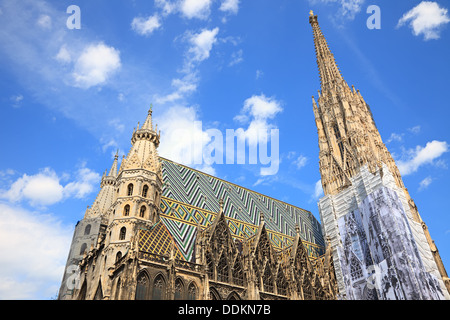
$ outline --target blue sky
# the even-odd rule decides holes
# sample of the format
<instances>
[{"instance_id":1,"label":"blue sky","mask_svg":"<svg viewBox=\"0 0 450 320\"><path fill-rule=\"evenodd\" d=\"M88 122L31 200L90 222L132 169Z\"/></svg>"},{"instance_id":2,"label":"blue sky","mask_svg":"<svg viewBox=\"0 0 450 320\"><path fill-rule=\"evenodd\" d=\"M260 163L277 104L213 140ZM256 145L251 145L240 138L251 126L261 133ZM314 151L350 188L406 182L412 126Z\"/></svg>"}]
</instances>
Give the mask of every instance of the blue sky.
<instances>
[{"instance_id":1,"label":"blue sky","mask_svg":"<svg viewBox=\"0 0 450 320\"><path fill-rule=\"evenodd\" d=\"M450 47L449 1L279 0L222 0L88 1L0 0L0 165L0 299L48 299L57 295L75 223L83 217L86 207L94 202L102 173L111 166L114 154L118 149L121 156L129 151L132 129L144 121L151 102L154 117L162 136L160 155L308 210L318 218L317 201L320 197L317 135L310 99L320 88L311 28L308 22L309 11L313 9L346 81L359 89L371 108L381 136L400 167L404 181L436 243L446 266L450 269L450 217L446 204L449 192L449 116L448 83ZM262 162L239 164L208 163L201 157L202 163L193 163L194 154L186 155L193 141L207 148L219 133L241 128L250 145L258 129L278 130L278 139L269 139L269 146L279 141L279 163L275 174L268 174ZM381 13L381 29L368 29L369 5L377 5ZM72 20L74 11L66 9L71 5L79 6L80 20ZM201 123L187 135L179 128L191 128L194 122ZM67 21L80 23L80 29L69 28Z\"/></svg>"}]
</instances>

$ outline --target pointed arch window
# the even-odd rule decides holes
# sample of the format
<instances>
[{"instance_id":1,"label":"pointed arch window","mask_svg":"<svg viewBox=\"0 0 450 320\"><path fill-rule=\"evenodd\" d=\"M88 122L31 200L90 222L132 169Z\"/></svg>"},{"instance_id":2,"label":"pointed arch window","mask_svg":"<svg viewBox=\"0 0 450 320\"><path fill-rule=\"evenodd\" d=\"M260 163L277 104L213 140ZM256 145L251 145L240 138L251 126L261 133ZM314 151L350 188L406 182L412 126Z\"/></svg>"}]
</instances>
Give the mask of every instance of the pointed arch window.
<instances>
[{"instance_id":1,"label":"pointed arch window","mask_svg":"<svg viewBox=\"0 0 450 320\"><path fill-rule=\"evenodd\" d=\"M142 197L147 197L148 192L149 188L148 185L144 185L142 191Z\"/></svg>"},{"instance_id":2,"label":"pointed arch window","mask_svg":"<svg viewBox=\"0 0 450 320\"><path fill-rule=\"evenodd\" d=\"M242 266L239 260L237 260L233 268L232 275L233 279L233 283L240 286L244 286L244 275Z\"/></svg>"},{"instance_id":3,"label":"pointed arch window","mask_svg":"<svg viewBox=\"0 0 450 320\"><path fill-rule=\"evenodd\" d=\"M126 234L126 229L127 228L123 227L120 229L119 240L125 240Z\"/></svg>"},{"instance_id":4,"label":"pointed arch window","mask_svg":"<svg viewBox=\"0 0 450 320\"><path fill-rule=\"evenodd\" d=\"M128 196L132 196L133 192L133 185L134 184L130 183L127 188L127 194Z\"/></svg>"},{"instance_id":5,"label":"pointed arch window","mask_svg":"<svg viewBox=\"0 0 450 320\"><path fill-rule=\"evenodd\" d=\"M103 299L103 295L101 283L100 281L96 292L94 298L94 300L101 300Z\"/></svg>"},{"instance_id":6,"label":"pointed arch window","mask_svg":"<svg viewBox=\"0 0 450 320\"><path fill-rule=\"evenodd\" d=\"M87 248L87 244L85 243L84 243L81 245L80 252L79 254L82 255L84 254Z\"/></svg>"},{"instance_id":7,"label":"pointed arch window","mask_svg":"<svg viewBox=\"0 0 450 320\"><path fill-rule=\"evenodd\" d=\"M210 253L208 252L207 251L206 256L207 272L210 280L215 280L214 277L214 263Z\"/></svg>"},{"instance_id":8,"label":"pointed arch window","mask_svg":"<svg viewBox=\"0 0 450 320\"><path fill-rule=\"evenodd\" d=\"M137 280L136 292L135 299L138 300L147 300L147 293L149 284L149 280L148 277L145 272L141 272L138 277Z\"/></svg>"},{"instance_id":9,"label":"pointed arch window","mask_svg":"<svg viewBox=\"0 0 450 320\"><path fill-rule=\"evenodd\" d=\"M165 296L165 282L162 276L160 275L158 275L155 279L153 284L152 293L152 299L155 300L164 300Z\"/></svg>"},{"instance_id":10,"label":"pointed arch window","mask_svg":"<svg viewBox=\"0 0 450 320\"><path fill-rule=\"evenodd\" d=\"M264 291L267 292L273 292L274 290L272 273L268 264L265 269L263 277L263 281Z\"/></svg>"},{"instance_id":11,"label":"pointed arch window","mask_svg":"<svg viewBox=\"0 0 450 320\"><path fill-rule=\"evenodd\" d=\"M139 216L143 218L145 216L146 208L147 207L143 206L140 208L140 211Z\"/></svg>"},{"instance_id":12,"label":"pointed arch window","mask_svg":"<svg viewBox=\"0 0 450 320\"><path fill-rule=\"evenodd\" d=\"M353 256L351 259L350 265L351 277L353 281L362 277L362 272L360 264L358 260Z\"/></svg>"},{"instance_id":13,"label":"pointed arch window","mask_svg":"<svg viewBox=\"0 0 450 320\"><path fill-rule=\"evenodd\" d=\"M128 205L125 205L123 215L125 216L129 216L130 212L130 205L126 204Z\"/></svg>"},{"instance_id":14,"label":"pointed arch window","mask_svg":"<svg viewBox=\"0 0 450 320\"><path fill-rule=\"evenodd\" d=\"M217 280L223 282L228 282L229 280L229 274L228 276L229 269L225 253L223 253L219 261L217 268Z\"/></svg>"},{"instance_id":15,"label":"pointed arch window","mask_svg":"<svg viewBox=\"0 0 450 320\"><path fill-rule=\"evenodd\" d=\"M287 281L282 270L279 270L277 278L277 292L278 294L286 296L287 294L287 288L288 286Z\"/></svg>"},{"instance_id":16,"label":"pointed arch window","mask_svg":"<svg viewBox=\"0 0 450 320\"><path fill-rule=\"evenodd\" d=\"M115 262L117 263L122 257L122 253L120 251L116 254L116 258Z\"/></svg>"},{"instance_id":17,"label":"pointed arch window","mask_svg":"<svg viewBox=\"0 0 450 320\"><path fill-rule=\"evenodd\" d=\"M91 230L91 226L89 223L85 228L84 235L89 235Z\"/></svg>"},{"instance_id":18,"label":"pointed arch window","mask_svg":"<svg viewBox=\"0 0 450 320\"><path fill-rule=\"evenodd\" d=\"M174 299L177 300L183 300L184 296L184 286L182 281L179 277L175 282L175 288Z\"/></svg>"},{"instance_id":19,"label":"pointed arch window","mask_svg":"<svg viewBox=\"0 0 450 320\"><path fill-rule=\"evenodd\" d=\"M195 284L191 282L188 288L187 297L188 300L196 300L197 296L197 288Z\"/></svg>"},{"instance_id":20,"label":"pointed arch window","mask_svg":"<svg viewBox=\"0 0 450 320\"><path fill-rule=\"evenodd\" d=\"M118 278L116 286L115 299L115 300L119 300L120 296L121 284L121 280L122 279Z\"/></svg>"}]
</instances>

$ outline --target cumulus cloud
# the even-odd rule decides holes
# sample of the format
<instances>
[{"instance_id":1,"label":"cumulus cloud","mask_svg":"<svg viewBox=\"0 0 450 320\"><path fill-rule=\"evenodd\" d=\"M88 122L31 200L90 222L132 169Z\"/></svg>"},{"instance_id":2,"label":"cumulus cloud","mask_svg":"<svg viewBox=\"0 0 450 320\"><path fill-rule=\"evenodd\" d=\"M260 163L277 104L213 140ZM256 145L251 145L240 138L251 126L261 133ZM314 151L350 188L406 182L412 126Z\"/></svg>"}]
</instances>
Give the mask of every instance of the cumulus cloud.
<instances>
[{"instance_id":1,"label":"cumulus cloud","mask_svg":"<svg viewBox=\"0 0 450 320\"><path fill-rule=\"evenodd\" d=\"M225 12L235 14L237 14L239 9L239 0L224 0L219 8L219 10Z\"/></svg>"},{"instance_id":2,"label":"cumulus cloud","mask_svg":"<svg viewBox=\"0 0 450 320\"><path fill-rule=\"evenodd\" d=\"M188 40L191 45L187 53L187 57L189 62L200 62L206 60L210 55L213 46L217 41L217 35L219 31L218 27L210 30L208 29L204 29L200 32L195 34L191 34Z\"/></svg>"},{"instance_id":3,"label":"cumulus cloud","mask_svg":"<svg viewBox=\"0 0 450 320\"><path fill-rule=\"evenodd\" d=\"M242 124L249 124L246 130L242 131L241 138L246 139L250 145L255 145L265 136L258 136L261 131L267 132L270 129L277 127L269 121L275 117L275 116L283 110L279 101L272 97L267 97L263 94L259 95L254 95L244 101L244 105L239 114L234 119Z\"/></svg>"},{"instance_id":4,"label":"cumulus cloud","mask_svg":"<svg viewBox=\"0 0 450 320\"><path fill-rule=\"evenodd\" d=\"M76 176L76 180L69 183L64 187L64 195L67 197L74 197L78 199L82 199L95 190L100 180L100 175L88 168L82 167L77 171Z\"/></svg>"},{"instance_id":5,"label":"cumulus cloud","mask_svg":"<svg viewBox=\"0 0 450 320\"><path fill-rule=\"evenodd\" d=\"M23 201L29 202L31 206L39 207L52 205L70 197L83 198L94 190L94 185L100 181L100 175L87 168L83 167L78 170L75 180L64 186L60 183L61 179L52 168L45 168L35 175L30 175L24 174L19 178L13 182L8 190L1 190L1 194L0 198L5 199L12 203L17 203Z\"/></svg>"},{"instance_id":6,"label":"cumulus cloud","mask_svg":"<svg viewBox=\"0 0 450 320\"><path fill-rule=\"evenodd\" d=\"M161 24L159 16L155 14L146 18L138 17L137 17L133 19L131 25L133 30L137 32L138 34L147 36L153 33L153 31L161 27Z\"/></svg>"},{"instance_id":7,"label":"cumulus cloud","mask_svg":"<svg viewBox=\"0 0 450 320\"><path fill-rule=\"evenodd\" d=\"M424 40L439 39L441 30L444 25L450 22L450 17L447 15L448 11L446 8L441 8L438 3L429 1L422 1L421 3L404 14L398 22L397 27L400 27L406 24L409 24L415 36L423 35Z\"/></svg>"},{"instance_id":8,"label":"cumulus cloud","mask_svg":"<svg viewBox=\"0 0 450 320\"><path fill-rule=\"evenodd\" d=\"M180 10L183 15L184 16L190 19L193 18L204 19L208 18L212 1L210 0L182 0L180 7Z\"/></svg>"},{"instance_id":9,"label":"cumulus cloud","mask_svg":"<svg viewBox=\"0 0 450 320\"><path fill-rule=\"evenodd\" d=\"M98 43L96 44L91 44L86 47L76 61L74 68L73 76L76 86L83 88L88 88L105 83L111 75L121 67L120 54L118 50L112 47L110 47L102 43Z\"/></svg>"},{"instance_id":10,"label":"cumulus cloud","mask_svg":"<svg viewBox=\"0 0 450 320\"><path fill-rule=\"evenodd\" d=\"M50 205L58 202L62 200L64 187L59 183L59 178L53 170L49 168L42 169L42 171L35 175L30 176L25 174L14 182L11 186L9 190L2 196L12 202L18 202L26 199L33 205Z\"/></svg>"},{"instance_id":11,"label":"cumulus cloud","mask_svg":"<svg viewBox=\"0 0 450 320\"><path fill-rule=\"evenodd\" d=\"M409 150L409 155L407 160L401 160L397 161L397 165L401 174L406 175L411 174L417 171L421 166L432 163L435 160L442 156L444 153L448 152L449 146L447 142L443 141L437 141L436 140L427 143L425 147L419 146L412 150Z\"/></svg>"},{"instance_id":12,"label":"cumulus cloud","mask_svg":"<svg viewBox=\"0 0 450 320\"><path fill-rule=\"evenodd\" d=\"M49 299L55 296L59 287L63 274L73 232L73 228L65 226L51 215L44 215L33 212L8 204L0 203L0 257L0 299Z\"/></svg>"},{"instance_id":13,"label":"cumulus cloud","mask_svg":"<svg viewBox=\"0 0 450 320\"><path fill-rule=\"evenodd\" d=\"M216 173L210 164L204 164L203 159L203 151L211 139L211 135L203 128L198 116L197 111L194 107L187 107L180 105L176 105L169 108L161 115L155 118L161 131L161 143L158 151L161 156L186 165L190 165L200 170L212 174Z\"/></svg>"}]
</instances>

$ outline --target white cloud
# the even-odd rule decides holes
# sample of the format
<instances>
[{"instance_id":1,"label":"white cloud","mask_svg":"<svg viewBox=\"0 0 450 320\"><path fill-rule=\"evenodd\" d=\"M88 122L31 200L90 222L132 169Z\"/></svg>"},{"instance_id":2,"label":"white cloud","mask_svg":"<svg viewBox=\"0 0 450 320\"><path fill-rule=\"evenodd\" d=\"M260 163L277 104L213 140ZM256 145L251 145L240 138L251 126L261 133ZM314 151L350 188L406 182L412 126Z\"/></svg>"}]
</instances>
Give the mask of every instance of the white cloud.
<instances>
[{"instance_id":1,"label":"white cloud","mask_svg":"<svg viewBox=\"0 0 450 320\"><path fill-rule=\"evenodd\" d=\"M50 16L48 15L41 15L37 21L38 26L44 29L50 29L52 25L52 20Z\"/></svg>"},{"instance_id":2,"label":"white cloud","mask_svg":"<svg viewBox=\"0 0 450 320\"><path fill-rule=\"evenodd\" d=\"M388 140L387 139L386 143L389 143L393 141L401 142L403 139L403 134L392 133Z\"/></svg>"},{"instance_id":3,"label":"white cloud","mask_svg":"<svg viewBox=\"0 0 450 320\"><path fill-rule=\"evenodd\" d=\"M101 178L99 174L95 172L90 169L83 166L83 167L78 170L76 174L76 180L67 184L64 188L64 193L65 197L74 197L78 199L82 199L95 190Z\"/></svg>"},{"instance_id":4,"label":"white cloud","mask_svg":"<svg viewBox=\"0 0 450 320\"><path fill-rule=\"evenodd\" d=\"M199 80L197 68L201 62L209 58L213 46L217 41L217 36L220 28L215 28L210 30L208 29L204 29L198 33L187 32L183 39L188 42L189 46L186 51L184 64L181 72L184 76L181 78L172 79L172 85L175 89L175 91L164 96L157 96L155 99L156 102L162 104L169 102L173 102L182 99L196 90Z\"/></svg>"},{"instance_id":5,"label":"white cloud","mask_svg":"<svg viewBox=\"0 0 450 320\"><path fill-rule=\"evenodd\" d=\"M168 15L176 11L177 11L178 7L177 3L168 1L169 0L155 0L155 6L156 6L162 9L163 13L163 15Z\"/></svg>"},{"instance_id":6,"label":"white cloud","mask_svg":"<svg viewBox=\"0 0 450 320\"><path fill-rule=\"evenodd\" d=\"M419 146L416 147L415 150L409 150L409 159L405 160L401 160L396 163L402 175L407 175L415 172L423 165L432 163L436 159L440 157L443 154L448 151L449 145L445 141L443 142L435 140L427 143L425 147Z\"/></svg>"},{"instance_id":7,"label":"white cloud","mask_svg":"<svg viewBox=\"0 0 450 320\"><path fill-rule=\"evenodd\" d=\"M322 4L335 4L339 5L339 9L336 12L337 16L341 18L350 19L348 20L353 20L357 14L361 11L362 5L364 4L365 0L309 0L309 1L311 5Z\"/></svg>"},{"instance_id":8,"label":"white cloud","mask_svg":"<svg viewBox=\"0 0 450 320\"><path fill-rule=\"evenodd\" d=\"M73 228L62 225L60 221L56 220L53 216L40 214L2 203L0 203L0 256L0 299L49 299L55 296L59 287L63 274L73 232Z\"/></svg>"},{"instance_id":9,"label":"white cloud","mask_svg":"<svg viewBox=\"0 0 450 320\"><path fill-rule=\"evenodd\" d=\"M210 55L213 46L217 41L217 35L219 31L218 27L210 30L204 28L200 33L194 34L189 37L189 42L191 46L188 50L188 57L189 61L193 61L200 62L206 60Z\"/></svg>"},{"instance_id":10,"label":"white cloud","mask_svg":"<svg viewBox=\"0 0 450 320\"><path fill-rule=\"evenodd\" d=\"M237 14L239 9L239 0L224 0L219 8L221 11L230 13L235 14Z\"/></svg>"},{"instance_id":11,"label":"white cloud","mask_svg":"<svg viewBox=\"0 0 450 320\"><path fill-rule=\"evenodd\" d=\"M297 169L300 169L305 166L308 160L308 158L302 155L300 155L293 163L296 165Z\"/></svg>"},{"instance_id":12,"label":"white cloud","mask_svg":"<svg viewBox=\"0 0 450 320\"><path fill-rule=\"evenodd\" d=\"M237 51L232 53L231 58L231 62L230 60L229 66L232 66L241 63L243 60L243 50L241 49Z\"/></svg>"},{"instance_id":13,"label":"white cloud","mask_svg":"<svg viewBox=\"0 0 450 320\"><path fill-rule=\"evenodd\" d=\"M180 7L182 14L186 17L190 19L193 18L204 19L208 18L212 1L210 0L182 0Z\"/></svg>"},{"instance_id":14,"label":"white cloud","mask_svg":"<svg viewBox=\"0 0 450 320\"><path fill-rule=\"evenodd\" d=\"M60 49L55 57L56 60L62 63L68 63L72 61L71 55L65 45L62 45Z\"/></svg>"},{"instance_id":15,"label":"white cloud","mask_svg":"<svg viewBox=\"0 0 450 320\"><path fill-rule=\"evenodd\" d=\"M247 140L250 145L255 145L260 141L259 139L264 137L259 136L259 132L266 131L276 127L268 121L274 118L277 114L283 110L279 101L272 97L267 97L263 94L260 95L255 95L245 100L244 105L240 113L233 119L243 124L248 123L248 126L240 137Z\"/></svg>"},{"instance_id":16,"label":"white cloud","mask_svg":"<svg viewBox=\"0 0 450 320\"><path fill-rule=\"evenodd\" d=\"M169 108L161 115L154 119L158 123L158 127L161 131L161 142L158 151L161 156L186 165L191 165L203 171L214 172L207 166L203 165L203 150L212 137L199 125L199 120L196 108L177 105Z\"/></svg>"},{"instance_id":17,"label":"white cloud","mask_svg":"<svg viewBox=\"0 0 450 320\"><path fill-rule=\"evenodd\" d=\"M412 133L416 134L420 133L421 129L421 127L422 126L418 125L410 128L408 128L408 132L409 131Z\"/></svg>"},{"instance_id":18,"label":"white cloud","mask_svg":"<svg viewBox=\"0 0 450 320\"><path fill-rule=\"evenodd\" d=\"M137 17L133 19L131 25L133 30L137 32L138 34L147 36L153 33L153 31L161 27L161 25L160 18L156 14L154 15L149 17L145 19L140 17Z\"/></svg>"},{"instance_id":19,"label":"white cloud","mask_svg":"<svg viewBox=\"0 0 450 320\"><path fill-rule=\"evenodd\" d=\"M315 185L314 195L314 199L318 199L324 194L323 191L321 180L318 180Z\"/></svg>"},{"instance_id":20,"label":"white cloud","mask_svg":"<svg viewBox=\"0 0 450 320\"><path fill-rule=\"evenodd\" d=\"M2 197L7 199L12 202L17 202L26 199L33 205L40 206L40 205L47 206L58 202L62 200L64 187L59 184L59 178L53 170L49 168L42 169L42 171L35 175L29 176L25 174L14 182L6 193Z\"/></svg>"},{"instance_id":21,"label":"white cloud","mask_svg":"<svg viewBox=\"0 0 450 320\"><path fill-rule=\"evenodd\" d=\"M74 69L73 76L76 86L84 88L88 88L94 86L105 83L112 74L120 68L121 64L119 51L112 47L109 47L102 43L92 44L87 46L77 60Z\"/></svg>"},{"instance_id":22,"label":"white cloud","mask_svg":"<svg viewBox=\"0 0 450 320\"><path fill-rule=\"evenodd\" d=\"M415 36L423 35L424 40L439 39L441 28L446 24L450 22L450 18L447 14L448 10L445 8L441 8L438 3L429 1L423 1L412 9L404 14L398 22L397 28L409 23Z\"/></svg>"},{"instance_id":23,"label":"white cloud","mask_svg":"<svg viewBox=\"0 0 450 320\"><path fill-rule=\"evenodd\" d=\"M427 176L429 177L427 177L421 181L419 187L419 191L426 189L432 182L433 181L431 177Z\"/></svg>"},{"instance_id":24,"label":"white cloud","mask_svg":"<svg viewBox=\"0 0 450 320\"><path fill-rule=\"evenodd\" d=\"M12 183L9 190L0 190L1 195L0 198L5 199L13 203L24 201L28 201L32 206L39 207L52 205L70 197L83 198L94 190L94 185L100 181L100 175L94 172L89 169L82 166L76 174L74 181L69 183L65 186L60 184L61 177L58 176L52 168L45 168L35 175L29 175L25 174Z\"/></svg>"}]
</instances>

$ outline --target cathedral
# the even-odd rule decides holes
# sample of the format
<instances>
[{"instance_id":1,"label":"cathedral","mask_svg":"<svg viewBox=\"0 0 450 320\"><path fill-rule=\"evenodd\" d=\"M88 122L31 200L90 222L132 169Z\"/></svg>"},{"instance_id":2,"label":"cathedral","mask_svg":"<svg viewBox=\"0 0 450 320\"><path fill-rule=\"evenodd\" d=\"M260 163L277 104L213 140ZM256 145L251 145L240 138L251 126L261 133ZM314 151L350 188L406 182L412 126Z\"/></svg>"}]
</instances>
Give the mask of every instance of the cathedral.
<instances>
[{"instance_id":1,"label":"cathedral","mask_svg":"<svg viewBox=\"0 0 450 320\"><path fill-rule=\"evenodd\" d=\"M317 102L312 98L319 143L319 163L324 196L319 202L320 224L309 211L245 188L159 156L160 133L153 124L151 107L143 124L133 130L130 151L119 163L117 154L110 168L103 174L99 192L93 204L86 209L85 216L76 225L58 298L62 300L320 300L449 299L450 281L436 247L408 192L392 157L382 141L369 108L359 92L345 83L318 23L317 16L311 12L309 18L313 33L321 85Z\"/></svg>"}]
</instances>

